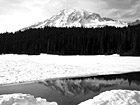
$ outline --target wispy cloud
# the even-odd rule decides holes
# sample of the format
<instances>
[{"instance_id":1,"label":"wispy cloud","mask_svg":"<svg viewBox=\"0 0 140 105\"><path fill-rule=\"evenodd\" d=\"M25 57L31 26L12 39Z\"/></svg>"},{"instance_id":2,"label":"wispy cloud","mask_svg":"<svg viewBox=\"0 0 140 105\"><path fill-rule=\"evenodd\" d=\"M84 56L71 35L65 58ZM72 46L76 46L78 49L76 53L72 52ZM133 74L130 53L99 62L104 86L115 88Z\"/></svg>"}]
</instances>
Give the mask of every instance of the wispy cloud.
<instances>
[{"instance_id":1,"label":"wispy cloud","mask_svg":"<svg viewBox=\"0 0 140 105\"><path fill-rule=\"evenodd\" d=\"M139 20L140 16L140 0L106 0L106 6L107 4L106 8L103 9L102 12L103 15L108 16L112 18L115 18L116 19L130 21L128 20L132 21L133 19L133 21L138 18ZM105 2L105 0L101 0L104 2Z\"/></svg>"}]
</instances>

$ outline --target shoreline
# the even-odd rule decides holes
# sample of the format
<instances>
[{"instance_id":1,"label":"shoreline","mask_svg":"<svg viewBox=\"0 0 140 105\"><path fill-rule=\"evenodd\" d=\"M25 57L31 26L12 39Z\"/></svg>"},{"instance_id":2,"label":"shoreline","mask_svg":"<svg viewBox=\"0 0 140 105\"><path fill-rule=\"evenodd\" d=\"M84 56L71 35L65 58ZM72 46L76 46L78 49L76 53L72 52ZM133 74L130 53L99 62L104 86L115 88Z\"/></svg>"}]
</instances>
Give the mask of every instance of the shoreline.
<instances>
[{"instance_id":1,"label":"shoreline","mask_svg":"<svg viewBox=\"0 0 140 105\"><path fill-rule=\"evenodd\" d=\"M140 72L140 71L134 71L130 72L119 73L113 74L109 74L97 75L99 74L95 75L97 74L93 75L85 75L81 76L83 75L79 76L73 76L61 77L51 78L36 80L26 81L20 82L10 83L4 84L0 84L0 88L1 87L13 86L20 85L29 84L43 82L47 80L49 81L50 80L65 79L74 79L87 78L95 77L95 78L99 76L103 76L116 75L127 74L131 73L135 73Z\"/></svg>"}]
</instances>

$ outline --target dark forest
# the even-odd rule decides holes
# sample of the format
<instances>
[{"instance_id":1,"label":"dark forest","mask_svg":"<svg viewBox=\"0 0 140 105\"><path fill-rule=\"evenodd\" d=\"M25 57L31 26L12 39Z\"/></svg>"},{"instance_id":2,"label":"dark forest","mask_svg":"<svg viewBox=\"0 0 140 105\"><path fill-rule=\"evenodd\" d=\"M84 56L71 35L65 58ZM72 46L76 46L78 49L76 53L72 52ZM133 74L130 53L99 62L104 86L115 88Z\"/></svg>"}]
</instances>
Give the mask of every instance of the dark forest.
<instances>
[{"instance_id":1,"label":"dark forest","mask_svg":"<svg viewBox=\"0 0 140 105\"><path fill-rule=\"evenodd\" d=\"M74 28L76 27L68 28L64 28L48 27L37 29L30 29L23 31L18 31L14 33L1 33L0 36L0 54L20 54L37 55L42 54L40 53L59 55L102 55L119 54L122 56L140 56L140 25L135 25L137 26L130 26L122 28L118 28L112 27L107 26L103 28Z\"/></svg>"}]
</instances>

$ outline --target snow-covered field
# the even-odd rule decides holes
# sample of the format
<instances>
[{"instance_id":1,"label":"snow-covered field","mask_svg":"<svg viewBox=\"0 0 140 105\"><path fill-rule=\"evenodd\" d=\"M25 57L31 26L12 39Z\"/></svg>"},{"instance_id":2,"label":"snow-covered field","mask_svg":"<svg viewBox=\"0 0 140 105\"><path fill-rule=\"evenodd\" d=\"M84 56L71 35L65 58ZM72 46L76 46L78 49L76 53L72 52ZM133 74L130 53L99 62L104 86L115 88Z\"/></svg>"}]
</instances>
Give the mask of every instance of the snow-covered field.
<instances>
[{"instance_id":1,"label":"snow-covered field","mask_svg":"<svg viewBox=\"0 0 140 105\"><path fill-rule=\"evenodd\" d=\"M54 78L64 77L83 76L91 75L95 75L100 74L98 75L107 74L116 74L129 72L136 71L140 71L140 57L121 57L117 55L105 56L64 56L48 55L42 54L38 56L32 55L34 56L22 55L14 55L11 54L7 55L0 55L0 84L19 83L19 82L39 80Z\"/></svg>"}]
</instances>

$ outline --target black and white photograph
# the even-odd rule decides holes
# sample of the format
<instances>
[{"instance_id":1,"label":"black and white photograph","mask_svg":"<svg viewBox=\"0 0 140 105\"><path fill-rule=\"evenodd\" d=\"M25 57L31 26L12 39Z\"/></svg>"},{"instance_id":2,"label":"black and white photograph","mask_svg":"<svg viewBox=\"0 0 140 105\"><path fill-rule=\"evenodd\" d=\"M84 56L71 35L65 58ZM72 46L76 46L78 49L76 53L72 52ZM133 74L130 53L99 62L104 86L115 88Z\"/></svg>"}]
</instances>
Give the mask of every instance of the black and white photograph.
<instances>
[{"instance_id":1,"label":"black and white photograph","mask_svg":"<svg viewBox=\"0 0 140 105\"><path fill-rule=\"evenodd\" d=\"M140 0L0 0L0 105L140 105Z\"/></svg>"}]
</instances>

